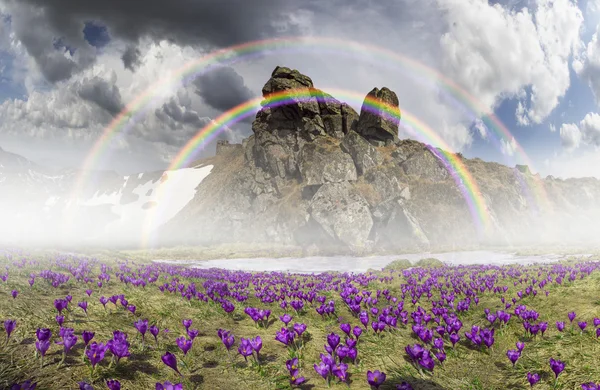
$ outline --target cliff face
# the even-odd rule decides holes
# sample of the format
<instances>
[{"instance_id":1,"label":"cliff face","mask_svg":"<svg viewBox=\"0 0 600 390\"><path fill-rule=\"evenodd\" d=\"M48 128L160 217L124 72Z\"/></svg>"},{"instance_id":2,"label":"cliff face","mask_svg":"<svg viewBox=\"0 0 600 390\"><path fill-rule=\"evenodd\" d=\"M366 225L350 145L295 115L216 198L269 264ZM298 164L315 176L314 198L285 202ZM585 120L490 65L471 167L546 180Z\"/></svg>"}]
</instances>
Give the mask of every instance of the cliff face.
<instances>
[{"instance_id":1,"label":"cliff face","mask_svg":"<svg viewBox=\"0 0 600 390\"><path fill-rule=\"evenodd\" d=\"M195 198L163 230L166 236L179 238L187 243L270 242L353 251L427 249L483 245L528 244L589 241L599 233L597 221L600 183L597 179L542 179L531 174L526 166L509 167L476 159L462 159L480 188L489 221L487 228L478 229L460 189L432 147L415 141L398 139L398 120L363 108L359 114L346 104L315 88L311 79L295 70L277 66L263 89L263 96L285 90L304 90L311 98L277 107L265 106L258 112L252 126L253 134L239 147L223 147L213 160L214 170L198 187ZM392 90L375 88L366 95L398 108L398 98Z\"/></svg>"}]
</instances>

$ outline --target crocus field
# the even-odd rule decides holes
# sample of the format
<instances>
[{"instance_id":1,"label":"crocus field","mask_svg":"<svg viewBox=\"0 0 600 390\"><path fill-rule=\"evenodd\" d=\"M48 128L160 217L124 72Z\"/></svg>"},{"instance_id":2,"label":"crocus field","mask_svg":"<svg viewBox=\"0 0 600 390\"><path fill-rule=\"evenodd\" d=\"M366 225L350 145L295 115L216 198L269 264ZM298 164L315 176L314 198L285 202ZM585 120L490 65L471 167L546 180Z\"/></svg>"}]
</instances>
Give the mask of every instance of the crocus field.
<instances>
[{"instance_id":1,"label":"crocus field","mask_svg":"<svg viewBox=\"0 0 600 390\"><path fill-rule=\"evenodd\" d=\"M0 272L0 317L5 338L0 343L0 389L319 389L324 388L383 389L598 389L600 385L600 260L573 260L547 265L515 266L457 266L374 271L360 274L327 273L312 275L237 272L215 269L203 270L156 263L77 257L73 255L30 254L17 250L8 251Z\"/></svg>"}]
</instances>

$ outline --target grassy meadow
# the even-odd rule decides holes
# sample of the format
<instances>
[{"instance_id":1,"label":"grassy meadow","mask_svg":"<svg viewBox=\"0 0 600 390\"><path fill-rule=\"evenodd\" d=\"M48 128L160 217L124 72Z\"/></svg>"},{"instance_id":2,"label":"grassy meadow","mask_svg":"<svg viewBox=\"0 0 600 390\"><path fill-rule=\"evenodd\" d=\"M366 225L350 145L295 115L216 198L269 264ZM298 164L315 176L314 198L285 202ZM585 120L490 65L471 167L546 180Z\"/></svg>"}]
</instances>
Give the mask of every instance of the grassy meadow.
<instances>
[{"instance_id":1,"label":"grassy meadow","mask_svg":"<svg viewBox=\"0 0 600 390\"><path fill-rule=\"evenodd\" d=\"M594 319L600 317L600 262L574 259L551 265L493 267L445 267L429 259L422 267L406 269L410 264L400 261L387 269L360 274L296 275L195 270L177 266L157 265L144 260L111 260L107 255L97 259L63 255L14 252L2 262L0 285L0 321L16 320L15 330L0 342L0 390L29 380L40 389L78 389L83 381L92 389L107 389L107 380L118 380L122 389L156 389L156 383L181 383L184 389L327 389L328 383L313 367L320 362L332 332L341 337L340 347L347 338L356 339L356 359L341 358L334 346L335 353L348 367L342 371L343 382L331 374L329 386L333 389L395 389L405 381L412 389L530 389L527 373L540 375L533 389L581 389L583 383L600 382L600 339L596 335ZM420 344L433 352L441 351L419 337L413 326L418 324L433 331L446 323L437 307L454 321L460 320L459 340L453 347L448 332L442 337L445 359L442 364L436 356L432 372L410 358L405 349L409 345ZM112 354L109 350L93 370L84 352L83 331L95 332L90 344L109 341L117 329L127 334L129 356L112 363ZM72 328L78 342L63 356L55 300L73 297L64 314L63 328ZM279 317L287 313L292 317L289 329L296 323L306 325L306 331L287 347L275 337L285 325ZM492 346L476 346L464 336L474 325L495 330ZM50 346L43 360L36 353L36 329L47 328L52 332ZM238 351L242 338L251 339L260 336L263 341L261 350L244 358ZM285 361L298 357L299 373L306 381L294 387ZM397 323L375 333L372 325L387 308L388 317L396 317ZM156 340L148 331L143 338L134 323L142 319L160 329ZM272 310L268 320L255 322L245 311L247 307ZM534 336L524 330L523 322L547 322L547 330ZM510 312L511 317L506 324L489 320L483 310ZM368 384L367 371L383 371L387 377L381 386ZM514 367L506 355L520 341L525 345ZM228 352L217 329L229 330L236 339ZM362 328L362 335L347 337L339 327L343 323ZM557 380L549 365L550 358L566 363ZM179 374L161 359L168 351L176 356ZM540 315L535 320L514 312L521 304ZM316 309L334 300L335 312L321 316ZM107 297L123 295L127 302L101 304L100 297ZM193 343L185 356L176 340L182 336ZM192 339L182 323L191 318L190 329L199 331ZM457 311L458 303L470 299L469 309ZM369 324L363 327L359 312L368 312ZM359 296L363 299L352 309L346 301ZM235 307L229 314L223 307L226 300ZM563 332L557 330L556 320L566 322ZM290 302L302 302L303 308L295 311ZM87 301L87 315L77 303ZM567 316L571 311L577 314L572 324ZM577 322L584 321L588 324L582 332ZM440 305L442 295L448 298Z\"/></svg>"}]
</instances>

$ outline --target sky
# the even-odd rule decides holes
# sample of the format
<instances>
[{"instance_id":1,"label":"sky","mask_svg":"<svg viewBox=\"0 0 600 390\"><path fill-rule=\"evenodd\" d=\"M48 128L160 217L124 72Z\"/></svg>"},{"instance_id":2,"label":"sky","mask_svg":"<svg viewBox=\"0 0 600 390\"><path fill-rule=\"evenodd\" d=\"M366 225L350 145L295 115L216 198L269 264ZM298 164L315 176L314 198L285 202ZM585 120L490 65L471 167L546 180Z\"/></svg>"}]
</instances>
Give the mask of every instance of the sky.
<instances>
[{"instance_id":1,"label":"sky","mask_svg":"<svg viewBox=\"0 0 600 390\"><path fill-rule=\"evenodd\" d=\"M544 176L576 177L600 175L600 0L483 1L479 0L306 0L301 2L288 0L172 0L166 3L160 0L0 0L0 147L51 168L80 168L89 152L124 109L156 82L174 75L177 68L217 51L247 42L280 37L305 37L315 44L261 51L245 57L236 52L209 68L199 68L189 78L173 78L150 91L152 97L120 127L92 167L127 173L164 169L197 132L228 109L257 97L276 65L294 68L312 78L316 87L342 89L366 95L373 87L388 87L398 94L401 110L412 115L434 130L443 142L437 145L465 155L510 165L526 164ZM225 126L217 138L238 142L251 134L251 119ZM319 43L319 37L332 37L365 45L365 50L352 53ZM198 159L215 153L214 140L196 150ZM407 124L401 125L400 137L424 140ZM403 62L381 55L376 46L402 56ZM348 101L355 109L360 110L360 101Z\"/></svg>"}]
</instances>

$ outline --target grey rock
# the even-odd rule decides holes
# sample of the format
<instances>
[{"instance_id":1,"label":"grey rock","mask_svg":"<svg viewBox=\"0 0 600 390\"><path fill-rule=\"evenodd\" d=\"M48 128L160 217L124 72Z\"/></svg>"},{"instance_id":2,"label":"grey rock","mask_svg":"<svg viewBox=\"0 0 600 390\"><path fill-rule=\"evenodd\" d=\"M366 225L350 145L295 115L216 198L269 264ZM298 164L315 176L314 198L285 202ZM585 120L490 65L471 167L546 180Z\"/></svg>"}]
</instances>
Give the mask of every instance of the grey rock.
<instances>
[{"instance_id":1,"label":"grey rock","mask_svg":"<svg viewBox=\"0 0 600 390\"><path fill-rule=\"evenodd\" d=\"M373 214L376 218L377 223L375 227L379 241L388 248L405 248L410 247L427 248L430 244L429 239L421 227L416 217L412 215L406 207L401 199L390 199L379 206L375 209Z\"/></svg>"},{"instance_id":2,"label":"grey rock","mask_svg":"<svg viewBox=\"0 0 600 390\"><path fill-rule=\"evenodd\" d=\"M408 185L399 181L393 174L389 174L382 169L371 169L365 175L365 179L378 195L380 202L386 202L391 199L400 197L404 199L410 199L410 190Z\"/></svg>"},{"instance_id":3,"label":"grey rock","mask_svg":"<svg viewBox=\"0 0 600 390\"><path fill-rule=\"evenodd\" d=\"M327 183L321 186L310 202L309 207L309 212L311 216L323 229L330 237L338 240L352 249L356 249L364 247L369 236L373 223L370 211L366 200L355 191L349 183L345 182L338 183Z\"/></svg>"},{"instance_id":4,"label":"grey rock","mask_svg":"<svg viewBox=\"0 0 600 390\"><path fill-rule=\"evenodd\" d=\"M351 130L356 131L359 118L359 114L351 107L344 102L341 106L341 110L342 114L343 122L342 130L345 135Z\"/></svg>"},{"instance_id":5,"label":"grey rock","mask_svg":"<svg viewBox=\"0 0 600 390\"><path fill-rule=\"evenodd\" d=\"M381 89L375 88L369 92L362 106L361 111L357 125L357 132L366 138L384 141L389 139L395 141L398 137L398 128L400 121L400 116L399 101L397 95L392 91L385 87ZM391 113L380 109L376 109L365 101L369 98L385 103L392 111Z\"/></svg>"},{"instance_id":6,"label":"grey rock","mask_svg":"<svg viewBox=\"0 0 600 390\"><path fill-rule=\"evenodd\" d=\"M449 173L442 163L430 150L423 148L422 150L413 154L407 159L401 165L407 175L428 179L434 181L442 181L448 179Z\"/></svg>"},{"instance_id":7,"label":"grey rock","mask_svg":"<svg viewBox=\"0 0 600 390\"><path fill-rule=\"evenodd\" d=\"M312 142L305 145L301 151L298 158L299 168L303 183L308 186L339 182L357 180L357 171L351 156L343 152L339 145L335 143L330 139L322 137Z\"/></svg>"},{"instance_id":8,"label":"grey rock","mask_svg":"<svg viewBox=\"0 0 600 390\"><path fill-rule=\"evenodd\" d=\"M383 158L371 144L356 132L351 131L343 138L341 145L342 150L351 155L359 175L363 175L365 171L377 166L383 162Z\"/></svg>"}]
</instances>

